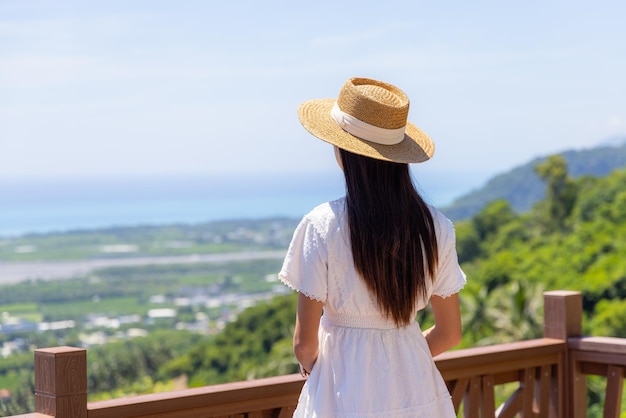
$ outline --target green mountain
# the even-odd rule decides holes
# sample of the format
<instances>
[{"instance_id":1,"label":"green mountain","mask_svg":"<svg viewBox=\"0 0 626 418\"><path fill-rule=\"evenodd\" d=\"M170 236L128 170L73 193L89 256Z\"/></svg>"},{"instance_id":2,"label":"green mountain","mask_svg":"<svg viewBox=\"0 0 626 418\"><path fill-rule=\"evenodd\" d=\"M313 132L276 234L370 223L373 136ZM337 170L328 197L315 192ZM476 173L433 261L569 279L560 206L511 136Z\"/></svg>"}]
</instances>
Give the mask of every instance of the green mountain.
<instances>
[{"instance_id":1,"label":"green mountain","mask_svg":"<svg viewBox=\"0 0 626 418\"><path fill-rule=\"evenodd\" d=\"M548 156L534 159L528 163L496 176L491 179L481 188L466 194L454 200L452 204L441 209L449 218L456 221L471 218L490 202L501 199L506 200L516 212L521 213L528 211L534 204L545 197L545 185L533 170L536 165L545 162ZM626 138L621 138L608 144L592 148L580 150L570 150L558 154L565 158L570 175L575 178L587 175L598 177L606 176L614 170L626 166Z\"/></svg>"}]
</instances>

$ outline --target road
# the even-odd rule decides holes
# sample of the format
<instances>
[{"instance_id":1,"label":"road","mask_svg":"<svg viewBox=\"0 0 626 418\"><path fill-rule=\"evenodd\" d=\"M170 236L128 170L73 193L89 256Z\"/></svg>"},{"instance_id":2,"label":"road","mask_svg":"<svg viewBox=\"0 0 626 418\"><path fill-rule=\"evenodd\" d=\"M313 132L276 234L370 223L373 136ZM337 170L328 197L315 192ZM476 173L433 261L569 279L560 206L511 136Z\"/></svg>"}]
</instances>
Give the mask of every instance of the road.
<instances>
[{"instance_id":1,"label":"road","mask_svg":"<svg viewBox=\"0 0 626 418\"><path fill-rule=\"evenodd\" d=\"M151 265L214 263L268 259L283 259L286 252L282 250L278 251L267 251L227 253L174 256L144 257L109 259L99 259L76 261L9 262L0 262L0 285L13 284L31 279L54 280L69 279L86 275L98 269L113 267L129 267Z\"/></svg>"}]
</instances>

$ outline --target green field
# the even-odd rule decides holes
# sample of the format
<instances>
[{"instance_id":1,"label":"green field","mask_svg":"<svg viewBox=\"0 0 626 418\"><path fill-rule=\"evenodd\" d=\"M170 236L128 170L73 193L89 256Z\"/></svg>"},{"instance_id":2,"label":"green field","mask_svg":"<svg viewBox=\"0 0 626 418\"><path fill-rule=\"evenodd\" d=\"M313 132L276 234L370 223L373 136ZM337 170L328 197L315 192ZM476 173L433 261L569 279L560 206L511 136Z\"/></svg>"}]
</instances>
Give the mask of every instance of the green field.
<instances>
[{"instance_id":1,"label":"green field","mask_svg":"<svg viewBox=\"0 0 626 418\"><path fill-rule=\"evenodd\" d=\"M154 256L166 256L236 252L255 250L271 250L286 248L298 220L283 218L276 219L229 221L223 221L190 225L144 226L79 231L51 234L33 234L16 237L0 237L0 261L35 261L80 260L99 258L120 258Z\"/></svg>"},{"instance_id":2,"label":"green field","mask_svg":"<svg viewBox=\"0 0 626 418\"><path fill-rule=\"evenodd\" d=\"M175 306L171 304L151 304L138 301L136 297L120 297L83 301L77 301L70 303L60 303L46 304L41 306L41 313L46 319L51 321L80 318L90 314L102 314L110 316L139 315L145 316L149 309L158 308L170 308Z\"/></svg>"}]
</instances>

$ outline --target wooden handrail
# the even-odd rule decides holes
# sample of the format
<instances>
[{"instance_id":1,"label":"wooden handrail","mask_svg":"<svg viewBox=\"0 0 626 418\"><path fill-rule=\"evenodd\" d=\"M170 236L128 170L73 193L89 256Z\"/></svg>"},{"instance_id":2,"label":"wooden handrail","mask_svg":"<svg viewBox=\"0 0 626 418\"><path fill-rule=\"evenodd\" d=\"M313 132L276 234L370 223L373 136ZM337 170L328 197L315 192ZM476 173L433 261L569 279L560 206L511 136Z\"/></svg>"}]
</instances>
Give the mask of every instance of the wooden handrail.
<instances>
[{"instance_id":1,"label":"wooden handrail","mask_svg":"<svg viewBox=\"0 0 626 418\"><path fill-rule=\"evenodd\" d=\"M535 364L538 359L561 354L566 347L566 343L561 340L545 338L521 341L481 347L470 348L452 351L441 354L435 358L438 367L444 378L460 378L475 375L477 369L489 372L498 372L511 369L510 363L516 363L516 367L522 367L528 364ZM471 358L471 362L466 359Z\"/></svg>"},{"instance_id":2,"label":"wooden handrail","mask_svg":"<svg viewBox=\"0 0 626 418\"><path fill-rule=\"evenodd\" d=\"M259 418L264 411L272 411L272 416L283 417L292 416L304 379L298 374L223 384L185 390L89 403L88 408L88 418L127 418L150 417L169 418L214 417L225 417L256 412Z\"/></svg>"},{"instance_id":3,"label":"wooden handrail","mask_svg":"<svg viewBox=\"0 0 626 418\"><path fill-rule=\"evenodd\" d=\"M626 355L626 338L602 337L574 337L572 338L568 338L568 346L570 350L575 350L589 352L598 352L606 354L611 354Z\"/></svg>"},{"instance_id":4,"label":"wooden handrail","mask_svg":"<svg viewBox=\"0 0 626 418\"><path fill-rule=\"evenodd\" d=\"M29 414L24 414L15 416L7 417L10 418L55 418L54 416L38 413L27 413Z\"/></svg>"},{"instance_id":5,"label":"wooden handrail","mask_svg":"<svg viewBox=\"0 0 626 418\"><path fill-rule=\"evenodd\" d=\"M544 293L544 338L454 351L436 357L435 361L450 390L455 408L467 418L528 416L537 417L581 418L586 416L586 389L585 376L592 374L605 376L608 382L605 403L605 418L619 418L624 377L626 373L626 339L595 337L582 338L582 298L579 292L558 291ZM86 403L86 388L87 376L85 350L69 347L57 347L35 351L35 381L36 413L18 416L21 418L118 418L275 417L283 418L292 416L304 380L298 375L281 376L244 382L231 383L165 393L153 394L96 402ZM514 383L517 387L509 397L497 405L495 386Z\"/></svg>"}]
</instances>

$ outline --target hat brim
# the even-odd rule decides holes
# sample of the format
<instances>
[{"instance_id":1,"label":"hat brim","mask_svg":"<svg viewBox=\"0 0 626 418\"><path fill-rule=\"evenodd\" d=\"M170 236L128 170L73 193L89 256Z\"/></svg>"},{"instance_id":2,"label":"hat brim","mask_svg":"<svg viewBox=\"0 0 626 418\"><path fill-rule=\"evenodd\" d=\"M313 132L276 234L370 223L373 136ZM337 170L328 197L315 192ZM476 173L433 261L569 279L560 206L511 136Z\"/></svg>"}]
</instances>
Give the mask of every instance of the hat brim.
<instances>
[{"instance_id":1,"label":"hat brim","mask_svg":"<svg viewBox=\"0 0 626 418\"><path fill-rule=\"evenodd\" d=\"M434 143L428 135L411 123L407 122L404 139L400 143L393 145L383 145L361 139L343 130L334 120L331 115L331 110L336 101L335 99L315 99L302 103L298 109L298 116L303 127L317 138L351 152L377 159L401 163L417 163L426 161L434 155Z\"/></svg>"}]
</instances>

